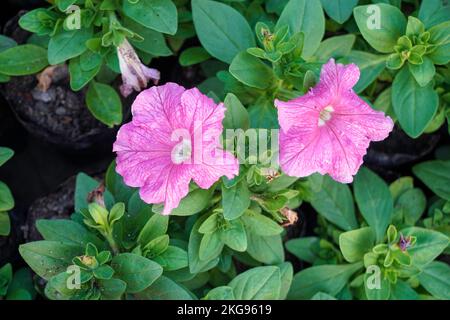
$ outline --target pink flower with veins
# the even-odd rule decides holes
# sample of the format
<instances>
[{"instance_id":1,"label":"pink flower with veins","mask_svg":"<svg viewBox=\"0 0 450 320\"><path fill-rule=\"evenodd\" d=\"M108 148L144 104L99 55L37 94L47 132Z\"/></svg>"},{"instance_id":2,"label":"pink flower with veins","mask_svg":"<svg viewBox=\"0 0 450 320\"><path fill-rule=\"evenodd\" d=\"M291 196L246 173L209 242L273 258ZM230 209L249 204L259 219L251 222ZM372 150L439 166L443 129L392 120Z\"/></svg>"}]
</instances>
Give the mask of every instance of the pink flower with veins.
<instances>
[{"instance_id":1,"label":"pink flower with veins","mask_svg":"<svg viewBox=\"0 0 450 320\"><path fill-rule=\"evenodd\" d=\"M191 178L200 188L209 189L220 177L225 176L231 179L239 173L239 164L232 154L222 150L219 139L223 131L222 122L224 116L225 108L222 103L216 105L213 100L204 95L196 88L188 90L174 83L168 83L162 86L153 87L140 93L132 105L133 122L121 126L112 150L117 153L117 164L116 171L123 176L125 183L130 186L140 188L140 196L146 203L164 203L164 209L163 214L167 215L178 206L182 198L188 194Z\"/></svg>"},{"instance_id":2,"label":"pink flower with veins","mask_svg":"<svg viewBox=\"0 0 450 320\"><path fill-rule=\"evenodd\" d=\"M149 80L152 80L156 86L160 78L160 72L155 69L149 68L142 63L134 49L126 38L123 41L117 49L119 64L122 76L122 81L123 83L120 87L121 96L127 97L133 90L137 91L141 91L141 89L145 89Z\"/></svg>"},{"instance_id":3,"label":"pink flower with veins","mask_svg":"<svg viewBox=\"0 0 450 320\"><path fill-rule=\"evenodd\" d=\"M275 104L278 109L278 117L281 129L280 136L280 164L284 172L291 176L304 177L316 172L323 174L328 174L337 181L344 183L350 183L363 162L363 158L371 141L380 141L386 138L393 129L393 121L383 113L374 110L351 89L358 82L360 75L359 68L354 64L346 65L338 64L332 59L322 67L319 84L303 96L287 102L276 100Z\"/></svg>"}]
</instances>

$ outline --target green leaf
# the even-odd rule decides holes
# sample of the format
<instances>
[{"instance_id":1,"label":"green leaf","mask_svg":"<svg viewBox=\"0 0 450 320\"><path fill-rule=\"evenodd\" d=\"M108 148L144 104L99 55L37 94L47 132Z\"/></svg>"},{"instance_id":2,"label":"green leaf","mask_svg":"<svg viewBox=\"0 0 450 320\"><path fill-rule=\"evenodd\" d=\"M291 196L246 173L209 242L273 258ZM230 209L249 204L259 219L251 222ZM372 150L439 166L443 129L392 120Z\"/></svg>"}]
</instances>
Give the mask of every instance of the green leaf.
<instances>
[{"instance_id":1,"label":"green leaf","mask_svg":"<svg viewBox=\"0 0 450 320\"><path fill-rule=\"evenodd\" d=\"M47 57L47 51L44 49L35 45L30 44L26 44L13 47L0 52L0 73L11 76L20 76L33 74L38 72L45 68L48 64Z\"/></svg>"},{"instance_id":2,"label":"green leaf","mask_svg":"<svg viewBox=\"0 0 450 320\"><path fill-rule=\"evenodd\" d=\"M443 22L447 21L450 14L450 4L445 2L441 0L425 0L427 1L422 1L419 12L418 16L420 20L424 23L427 29L432 27Z\"/></svg>"},{"instance_id":3,"label":"green leaf","mask_svg":"<svg viewBox=\"0 0 450 320\"><path fill-rule=\"evenodd\" d=\"M289 30L291 35L295 34L302 31L305 37L304 42L308 45L303 48L302 58L306 58L311 57L319 47L325 32L325 19L320 0L290 0L282 12L275 29L277 30L286 25L289 26Z\"/></svg>"},{"instance_id":4,"label":"green leaf","mask_svg":"<svg viewBox=\"0 0 450 320\"><path fill-rule=\"evenodd\" d=\"M391 289L391 285L390 280L383 276L381 276L380 283L380 287L378 288L370 288L366 285L370 282L368 278L374 276L369 273L365 273L364 276L364 285L365 293L367 297L368 300L386 300L389 298Z\"/></svg>"},{"instance_id":5,"label":"green leaf","mask_svg":"<svg viewBox=\"0 0 450 320\"><path fill-rule=\"evenodd\" d=\"M78 30L72 30L68 31L64 30L61 31L51 38L48 47L48 62L52 65L59 64L63 62L79 55L83 53L87 48L85 44L87 40L91 38L93 34L92 28L83 28Z\"/></svg>"},{"instance_id":6,"label":"green leaf","mask_svg":"<svg viewBox=\"0 0 450 320\"><path fill-rule=\"evenodd\" d=\"M363 167L355 177L354 186L355 199L362 214L367 223L372 227L375 232L377 243L383 240L386 230L391 220L393 212L393 200L387 185L381 178L367 168Z\"/></svg>"},{"instance_id":7,"label":"green leaf","mask_svg":"<svg viewBox=\"0 0 450 320\"><path fill-rule=\"evenodd\" d=\"M190 47L182 52L179 58L179 61L180 65L185 66L189 66L197 64L205 61L211 58L210 54L203 48L201 47Z\"/></svg>"},{"instance_id":8,"label":"green leaf","mask_svg":"<svg viewBox=\"0 0 450 320\"><path fill-rule=\"evenodd\" d=\"M43 220L41 219L36 221L36 226L39 232L45 240L54 241L59 241L79 246L84 249L88 243L92 243L98 248L104 248L103 241L96 236L92 233L88 231L85 227L76 222L69 220L58 219L54 220Z\"/></svg>"},{"instance_id":9,"label":"green leaf","mask_svg":"<svg viewBox=\"0 0 450 320\"><path fill-rule=\"evenodd\" d=\"M409 284L404 281L397 279L397 280L396 284L391 284L390 300L419 300L419 296L415 290L411 288Z\"/></svg>"},{"instance_id":10,"label":"green leaf","mask_svg":"<svg viewBox=\"0 0 450 320\"><path fill-rule=\"evenodd\" d=\"M314 193L311 200L312 207L328 220L344 230L351 230L357 228L358 224L356 219L352 195L348 186L335 181L328 176L324 176L323 180L322 187L319 191Z\"/></svg>"},{"instance_id":11,"label":"green leaf","mask_svg":"<svg viewBox=\"0 0 450 320\"><path fill-rule=\"evenodd\" d=\"M74 257L82 255L84 250L80 246L56 241L37 241L19 245L19 251L22 257L31 268L35 272L41 277L48 280L59 273L65 272L67 267L72 264L72 260Z\"/></svg>"},{"instance_id":12,"label":"green leaf","mask_svg":"<svg viewBox=\"0 0 450 320\"><path fill-rule=\"evenodd\" d=\"M427 57L423 57L423 63L419 65L415 64L408 63L409 70L418 84L420 85L418 86L424 87L432 81L434 77L436 72L435 67L432 60L431 59Z\"/></svg>"},{"instance_id":13,"label":"green leaf","mask_svg":"<svg viewBox=\"0 0 450 320\"><path fill-rule=\"evenodd\" d=\"M278 266L280 269L281 282L281 286L279 300L285 300L287 296L292 282L294 270L292 264L289 262L284 262Z\"/></svg>"},{"instance_id":14,"label":"green leaf","mask_svg":"<svg viewBox=\"0 0 450 320\"><path fill-rule=\"evenodd\" d=\"M405 236L413 236L417 238L415 243L412 247L408 249L408 252L411 257L412 261L412 265L416 267L421 268L425 266L430 263L443 252L450 243L449 238L445 235L439 232L422 228L416 227L411 227L399 231Z\"/></svg>"},{"instance_id":15,"label":"green leaf","mask_svg":"<svg viewBox=\"0 0 450 320\"><path fill-rule=\"evenodd\" d=\"M303 270L296 274L294 277L291 288L288 295L288 299L311 299L316 293L321 292L334 296L345 286L352 275L357 271L362 268L362 263L354 263L356 264L338 265L326 265L314 266Z\"/></svg>"},{"instance_id":16,"label":"green leaf","mask_svg":"<svg viewBox=\"0 0 450 320\"><path fill-rule=\"evenodd\" d=\"M250 118L250 128L274 129L278 129L279 127L277 115L277 110L274 106L273 101L269 100L265 98L261 98L254 104L249 107L248 110Z\"/></svg>"},{"instance_id":17,"label":"green leaf","mask_svg":"<svg viewBox=\"0 0 450 320\"><path fill-rule=\"evenodd\" d=\"M354 50L347 56L346 61L351 62L357 64L360 70L360 78L357 84L355 85L354 90L356 93L360 93L370 85L381 73L385 69L386 61L386 56L377 55L362 51L358 51Z\"/></svg>"},{"instance_id":18,"label":"green leaf","mask_svg":"<svg viewBox=\"0 0 450 320\"><path fill-rule=\"evenodd\" d=\"M102 64L102 60L100 55L94 53L93 59L96 59L96 65L94 68L87 70L83 70L82 66L80 62L80 57L77 57L70 60L69 65L70 81L70 85L72 90L76 91L80 90L95 77L100 70Z\"/></svg>"},{"instance_id":19,"label":"green leaf","mask_svg":"<svg viewBox=\"0 0 450 320\"><path fill-rule=\"evenodd\" d=\"M111 127L121 124L122 120L122 104L119 96L115 90L111 86L93 81L90 85L87 91L86 96L86 102L89 109L96 119L107 125Z\"/></svg>"},{"instance_id":20,"label":"green leaf","mask_svg":"<svg viewBox=\"0 0 450 320\"><path fill-rule=\"evenodd\" d=\"M234 293L233 288L232 288L228 286L221 286L213 289L209 291L207 295L202 299L206 300L236 300Z\"/></svg>"},{"instance_id":21,"label":"green leaf","mask_svg":"<svg viewBox=\"0 0 450 320\"><path fill-rule=\"evenodd\" d=\"M169 278L161 276L149 287L136 295L138 299L147 300L192 300L193 298L191 293L186 289Z\"/></svg>"},{"instance_id":22,"label":"green leaf","mask_svg":"<svg viewBox=\"0 0 450 320\"><path fill-rule=\"evenodd\" d=\"M0 147L0 166L1 166L7 162L7 161L13 157L14 153L14 151L8 148L2 147Z\"/></svg>"},{"instance_id":23,"label":"green leaf","mask_svg":"<svg viewBox=\"0 0 450 320\"><path fill-rule=\"evenodd\" d=\"M230 248L236 251L243 252L247 249L247 239L246 230L244 227L244 225L240 219L236 219L229 222L222 230L220 234L220 237L224 244Z\"/></svg>"},{"instance_id":24,"label":"green leaf","mask_svg":"<svg viewBox=\"0 0 450 320\"><path fill-rule=\"evenodd\" d=\"M7 49L17 46L17 45L16 41L6 36L2 35L0 35L0 52L2 52Z\"/></svg>"},{"instance_id":25,"label":"green leaf","mask_svg":"<svg viewBox=\"0 0 450 320\"><path fill-rule=\"evenodd\" d=\"M194 25L199 39L203 47L214 57L229 64L238 53L256 45L253 33L248 23L242 15L233 8L225 4L219 2L207 0L192 0L192 12Z\"/></svg>"},{"instance_id":26,"label":"green leaf","mask_svg":"<svg viewBox=\"0 0 450 320\"><path fill-rule=\"evenodd\" d=\"M11 210L14 206L15 205L13 196L8 186L4 183L0 181L0 211L7 211Z\"/></svg>"},{"instance_id":27,"label":"green leaf","mask_svg":"<svg viewBox=\"0 0 450 320\"><path fill-rule=\"evenodd\" d=\"M151 241L161 236L166 234L168 227L169 217L158 214L154 214L147 222L139 234L137 241L143 246L147 245Z\"/></svg>"},{"instance_id":28,"label":"green leaf","mask_svg":"<svg viewBox=\"0 0 450 320\"><path fill-rule=\"evenodd\" d=\"M443 262L435 261L427 265L418 276L419 281L422 286L430 293L435 297L439 299L446 300L450 300L450 266Z\"/></svg>"},{"instance_id":29,"label":"green leaf","mask_svg":"<svg viewBox=\"0 0 450 320\"><path fill-rule=\"evenodd\" d=\"M154 258L153 260L159 264L163 267L164 271L171 271L178 270L184 268L188 266L188 255L186 251L178 247L169 245L167 249L162 253Z\"/></svg>"},{"instance_id":30,"label":"green leaf","mask_svg":"<svg viewBox=\"0 0 450 320\"><path fill-rule=\"evenodd\" d=\"M448 21L435 26L429 30L430 38L429 42L437 46L429 55L434 64L441 65L447 64L450 60L450 21Z\"/></svg>"},{"instance_id":31,"label":"green leaf","mask_svg":"<svg viewBox=\"0 0 450 320\"><path fill-rule=\"evenodd\" d=\"M356 36L352 34L346 34L348 35L336 36L328 38L321 43L315 54L318 60L326 62L331 58L337 59L349 55L354 44L356 39Z\"/></svg>"},{"instance_id":32,"label":"green leaf","mask_svg":"<svg viewBox=\"0 0 450 320\"><path fill-rule=\"evenodd\" d=\"M189 216L193 215L202 211L210 205L210 201L214 191L214 187L210 189L204 189L198 188L192 191L185 197L181 200L179 206L173 210L172 209L171 216ZM162 206L153 206L153 211L158 213L162 211Z\"/></svg>"},{"instance_id":33,"label":"green leaf","mask_svg":"<svg viewBox=\"0 0 450 320\"><path fill-rule=\"evenodd\" d=\"M204 215L198 219L195 223L191 231L189 239L188 249L189 269L192 274L203 272L209 270L213 268L217 265L219 261L219 257L215 257L214 259L206 261L200 259L199 253L200 249L200 245L204 234L199 233L198 230L203 223L207 219L208 215Z\"/></svg>"},{"instance_id":34,"label":"green leaf","mask_svg":"<svg viewBox=\"0 0 450 320\"><path fill-rule=\"evenodd\" d=\"M98 286L102 296L102 299L107 300L119 300L122 296L124 293L126 289L126 283L123 281L119 279L111 278L113 279L103 280L97 280L96 283Z\"/></svg>"},{"instance_id":35,"label":"green leaf","mask_svg":"<svg viewBox=\"0 0 450 320\"><path fill-rule=\"evenodd\" d=\"M199 250L199 259L205 261L209 261L214 259L219 256L223 249L224 245L219 231L216 232L204 234L201 240Z\"/></svg>"},{"instance_id":36,"label":"green leaf","mask_svg":"<svg viewBox=\"0 0 450 320\"><path fill-rule=\"evenodd\" d=\"M322 5L327 15L340 24L342 24L348 20L352 14L353 8L357 5L359 0L321 0Z\"/></svg>"},{"instance_id":37,"label":"green leaf","mask_svg":"<svg viewBox=\"0 0 450 320\"><path fill-rule=\"evenodd\" d=\"M280 298L281 282L281 278L280 269L275 266L267 266L263 267L257 267L240 274L229 283L229 287L233 288L234 295L237 300L274 300Z\"/></svg>"},{"instance_id":38,"label":"green leaf","mask_svg":"<svg viewBox=\"0 0 450 320\"><path fill-rule=\"evenodd\" d=\"M0 236L8 236L10 232L10 220L9 216L7 212L0 212Z\"/></svg>"},{"instance_id":39,"label":"green leaf","mask_svg":"<svg viewBox=\"0 0 450 320\"><path fill-rule=\"evenodd\" d=\"M450 161L441 161L437 160L435 161L430 161L424 162L414 166L413 169L414 174L429 188L436 194L440 197L446 200L450 201Z\"/></svg>"},{"instance_id":40,"label":"green leaf","mask_svg":"<svg viewBox=\"0 0 450 320\"><path fill-rule=\"evenodd\" d=\"M317 237L303 237L296 239L291 239L285 243L286 250L295 256L299 259L314 265L315 260L319 258L312 250L314 246L317 246L321 239Z\"/></svg>"},{"instance_id":41,"label":"green leaf","mask_svg":"<svg viewBox=\"0 0 450 320\"><path fill-rule=\"evenodd\" d=\"M223 120L223 125L225 129L240 129L247 130L249 127L249 116L248 112L236 96L232 93L228 93L225 98L224 102L225 108L226 106L225 116Z\"/></svg>"},{"instance_id":42,"label":"green leaf","mask_svg":"<svg viewBox=\"0 0 450 320\"><path fill-rule=\"evenodd\" d=\"M339 246L342 253L344 257L347 261L351 263L356 262L362 260L365 254L371 251L375 241L375 236L373 230L369 227L367 227L358 229L345 232L339 235Z\"/></svg>"},{"instance_id":43,"label":"green leaf","mask_svg":"<svg viewBox=\"0 0 450 320\"><path fill-rule=\"evenodd\" d=\"M434 90L431 82L426 87L421 87L415 80L407 68L403 68L396 76L393 83L392 97L393 107L402 128L408 135L414 138L418 137L426 128L433 118L437 111L439 102L438 95Z\"/></svg>"},{"instance_id":44,"label":"green leaf","mask_svg":"<svg viewBox=\"0 0 450 320\"><path fill-rule=\"evenodd\" d=\"M167 45L164 36L160 33L154 30L148 28L130 19L124 19L124 26L129 29L136 33L144 39L140 41L130 38L130 43L136 48L142 50L142 51L157 57L160 56L171 56L172 52Z\"/></svg>"},{"instance_id":45,"label":"green leaf","mask_svg":"<svg viewBox=\"0 0 450 320\"><path fill-rule=\"evenodd\" d=\"M414 188L413 179L412 177L407 176L399 178L392 183L390 184L389 189L393 198L394 202L405 192L409 190Z\"/></svg>"},{"instance_id":46,"label":"green leaf","mask_svg":"<svg viewBox=\"0 0 450 320\"><path fill-rule=\"evenodd\" d=\"M139 193L136 193L135 189L128 186L124 183L122 176L117 173L116 168L116 163L117 162L113 161L108 168L106 173L105 180L106 185L107 189L111 192L114 197L115 201L127 203L131 199L134 194L137 198L134 199L135 203L140 207L142 207L142 205L147 206L139 199Z\"/></svg>"},{"instance_id":47,"label":"green leaf","mask_svg":"<svg viewBox=\"0 0 450 320\"><path fill-rule=\"evenodd\" d=\"M395 207L396 210L401 210L403 214L405 223L408 225L414 225L418 221L425 210L427 201L424 193L419 188L415 188L406 191L401 195L396 202Z\"/></svg>"},{"instance_id":48,"label":"green leaf","mask_svg":"<svg viewBox=\"0 0 450 320\"><path fill-rule=\"evenodd\" d=\"M313 300L337 300L336 298L328 294L322 292L318 292L310 299Z\"/></svg>"},{"instance_id":49,"label":"green leaf","mask_svg":"<svg viewBox=\"0 0 450 320\"><path fill-rule=\"evenodd\" d=\"M131 293L137 293L147 288L161 276L163 271L162 267L158 264L148 259L138 255L130 253L123 253L114 257L111 263L111 265L115 271L115 276L126 282L127 284L126 292Z\"/></svg>"},{"instance_id":50,"label":"green leaf","mask_svg":"<svg viewBox=\"0 0 450 320\"><path fill-rule=\"evenodd\" d=\"M277 223L273 220L266 216L257 212L250 210L246 210L244 216L243 214L241 218L245 225L246 230L256 235L263 236L275 236L280 234L283 232L283 228Z\"/></svg>"},{"instance_id":51,"label":"green leaf","mask_svg":"<svg viewBox=\"0 0 450 320\"><path fill-rule=\"evenodd\" d=\"M407 21L402 12L397 7L383 3L379 3L375 5L358 6L354 10L354 16L359 29L365 40L376 50L383 53L389 53L394 51L394 47L397 43L398 38L405 34Z\"/></svg>"},{"instance_id":52,"label":"green leaf","mask_svg":"<svg viewBox=\"0 0 450 320\"><path fill-rule=\"evenodd\" d=\"M19 18L19 26L23 29L41 36L43 35L52 34L58 15L54 12L44 8L38 8L27 12Z\"/></svg>"},{"instance_id":53,"label":"green leaf","mask_svg":"<svg viewBox=\"0 0 450 320\"><path fill-rule=\"evenodd\" d=\"M268 236L264 237L249 233L248 232L247 237L248 244L247 245L247 253L254 259L265 264L278 264L283 262L285 257L284 252L281 236L280 235L274 236Z\"/></svg>"},{"instance_id":54,"label":"green leaf","mask_svg":"<svg viewBox=\"0 0 450 320\"><path fill-rule=\"evenodd\" d=\"M267 89L273 84L274 80L274 75L272 69L270 68L264 63L259 59L255 57L245 51L236 55L230 65L229 72L237 79L248 86L260 89Z\"/></svg>"},{"instance_id":55,"label":"green leaf","mask_svg":"<svg viewBox=\"0 0 450 320\"><path fill-rule=\"evenodd\" d=\"M226 220L232 220L237 218L241 216L250 205L250 192L248 189L246 182L242 180L234 186L230 188L226 188L223 184L222 187L222 198L223 214Z\"/></svg>"},{"instance_id":56,"label":"green leaf","mask_svg":"<svg viewBox=\"0 0 450 320\"><path fill-rule=\"evenodd\" d=\"M75 211L78 212L82 209L88 208L88 203L87 199L90 192L91 192L98 187L100 183L98 181L83 173L79 173L76 178L76 182L74 199L75 205Z\"/></svg>"},{"instance_id":57,"label":"green leaf","mask_svg":"<svg viewBox=\"0 0 450 320\"><path fill-rule=\"evenodd\" d=\"M178 20L177 8L171 0L140 0L133 3L130 1L123 1L123 5L122 9L127 16L146 27L157 31L173 35L177 32Z\"/></svg>"}]
</instances>

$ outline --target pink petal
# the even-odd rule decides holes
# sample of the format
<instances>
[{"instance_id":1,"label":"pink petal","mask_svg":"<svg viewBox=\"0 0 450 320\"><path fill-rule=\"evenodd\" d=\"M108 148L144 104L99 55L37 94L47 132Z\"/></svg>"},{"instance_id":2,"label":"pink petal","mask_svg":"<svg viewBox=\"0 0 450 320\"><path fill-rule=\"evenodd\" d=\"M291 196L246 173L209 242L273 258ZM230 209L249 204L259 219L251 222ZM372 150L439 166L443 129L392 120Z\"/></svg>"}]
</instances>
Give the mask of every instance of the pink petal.
<instances>
[{"instance_id":1,"label":"pink petal","mask_svg":"<svg viewBox=\"0 0 450 320\"><path fill-rule=\"evenodd\" d=\"M113 151L117 153L117 164L116 171L123 177L126 184L133 187L140 187L144 185L149 176L158 172L159 168L163 167L171 161L171 155L172 145L161 139L161 136L156 133L150 135L148 129L140 126L137 126L132 123L128 123L121 127L117 135L117 139L113 146Z\"/></svg>"},{"instance_id":2,"label":"pink petal","mask_svg":"<svg viewBox=\"0 0 450 320\"><path fill-rule=\"evenodd\" d=\"M346 92L351 91L358 81L360 77L360 72L358 67L354 64L345 65L341 64L336 64L334 59L330 59L329 62L323 65L321 72L319 84L315 89L320 90L323 88L330 91L336 95Z\"/></svg>"},{"instance_id":3,"label":"pink petal","mask_svg":"<svg viewBox=\"0 0 450 320\"><path fill-rule=\"evenodd\" d=\"M175 115L175 114L179 108L182 94L186 89L174 83L168 83L162 86L155 86L141 92L137 97L132 106L133 122L138 125L143 125L149 128L156 128L170 137L173 130L179 128Z\"/></svg>"},{"instance_id":4,"label":"pink petal","mask_svg":"<svg viewBox=\"0 0 450 320\"><path fill-rule=\"evenodd\" d=\"M380 141L385 139L393 129L394 125L392 119L384 114L383 112L372 109L367 103L352 92L347 92L349 93L343 94L339 102L335 106L332 122L339 126L342 131L346 131L348 136L352 136L356 132L363 134L369 139L373 141Z\"/></svg>"},{"instance_id":5,"label":"pink petal","mask_svg":"<svg viewBox=\"0 0 450 320\"><path fill-rule=\"evenodd\" d=\"M219 159L213 164L204 163L200 165L196 164L192 165L192 173L193 179L199 187L204 189L208 189L217 181L223 176L225 176L230 179L239 174L239 164L236 158L232 154L228 152L224 152L223 155L224 159Z\"/></svg>"},{"instance_id":6,"label":"pink petal","mask_svg":"<svg viewBox=\"0 0 450 320\"><path fill-rule=\"evenodd\" d=\"M164 215L170 214L172 210L178 207L181 200L183 198L189 193L189 184L191 179L190 170L183 165L167 165L160 168L154 168L159 172L151 177L149 177L144 185L140 190L140 196L146 203L164 203L164 209L162 213Z\"/></svg>"},{"instance_id":7,"label":"pink petal","mask_svg":"<svg viewBox=\"0 0 450 320\"><path fill-rule=\"evenodd\" d=\"M317 120L313 122L305 123L301 126L292 127L288 132L280 131L280 164L283 171L290 176L305 177L317 172L326 174L331 164L332 148L331 142L326 129L322 128L317 128Z\"/></svg>"}]
</instances>

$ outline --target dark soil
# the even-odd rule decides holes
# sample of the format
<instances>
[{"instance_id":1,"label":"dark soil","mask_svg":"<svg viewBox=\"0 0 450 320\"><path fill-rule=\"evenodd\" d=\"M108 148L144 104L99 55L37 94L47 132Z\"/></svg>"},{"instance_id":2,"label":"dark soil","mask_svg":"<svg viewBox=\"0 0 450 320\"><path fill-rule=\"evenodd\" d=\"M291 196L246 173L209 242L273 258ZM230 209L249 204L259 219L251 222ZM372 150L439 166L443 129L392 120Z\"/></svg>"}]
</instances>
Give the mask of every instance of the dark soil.
<instances>
[{"instance_id":1,"label":"dark soil","mask_svg":"<svg viewBox=\"0 0 450 320\"><path fill-rule=\"evenodd\" d=\"M108 128L93 117L85 106L84 97L84 92L80 93L72 92L69 88L67 75L55 83L45 92L36 89L37 79L33 76L11 78L13 79L3 86L3 94L20 121L27 129L31 133L46 141L56 144L65 149L74 148L79 150L88 148L97 141L112 135Z\"/></svg>"},{"instance_id":2,"label":"dark soil","mask_svg":"<svg viewBox=\"0 0 450 320\"><path fill-rule=\"evenodd\" d=\"M26 242L41 240L43 239L37 230L35 224L38 219L69 219L74 209L75 176L73 176L60 185L56 191L46 196L42 197L33 202L28 211L26 223L23 228L24 232L24 238Z\"/></svg>"}]
</instances>

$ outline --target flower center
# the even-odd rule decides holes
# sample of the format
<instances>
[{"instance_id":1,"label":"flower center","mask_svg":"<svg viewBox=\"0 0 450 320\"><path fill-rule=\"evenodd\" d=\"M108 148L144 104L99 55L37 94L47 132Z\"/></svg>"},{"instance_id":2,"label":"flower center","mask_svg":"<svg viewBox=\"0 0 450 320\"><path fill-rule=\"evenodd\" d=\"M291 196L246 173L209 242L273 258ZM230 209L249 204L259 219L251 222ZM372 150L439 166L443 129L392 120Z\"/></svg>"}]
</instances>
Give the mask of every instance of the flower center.
<instances>
[{"instance_id":1,"label":"flower center","mask_svg":"<svg viewBox=\"0 0 450 320\"><path fill-rule=\"evenodd\" d=\"M318 126L322 126L326 124L325 123L331 119L331 115L333 111L334 113L334 109L330 104L323 109L321 110L319 115Z\"/></svg>"},{"instance_id":2,"label":"flower center","mask_svg":"<svg viewBox=\"0 0 450 320\"><path fill-rule=\"evenodd\" d=\"M186 161L191 159L192 151L192 147L191 140L189 139L184 139L174 147L172 151L171 156L173 163L178 164L180 164Z\"/></svg>"}]
</instances>

